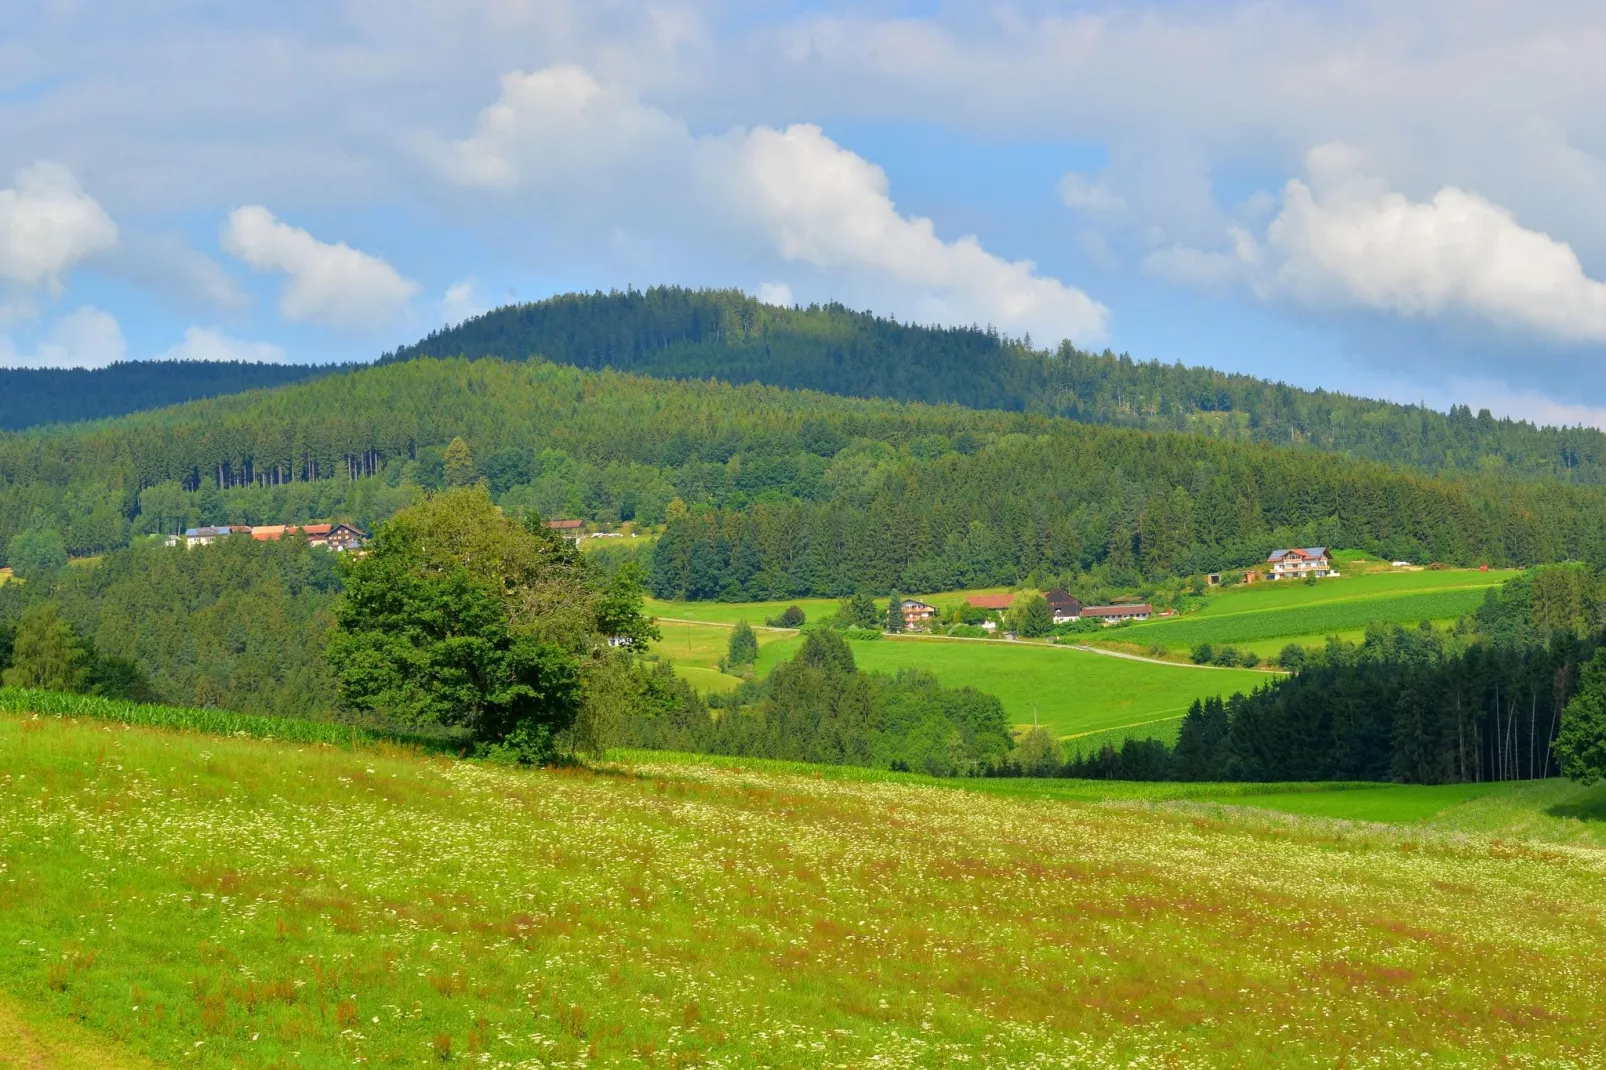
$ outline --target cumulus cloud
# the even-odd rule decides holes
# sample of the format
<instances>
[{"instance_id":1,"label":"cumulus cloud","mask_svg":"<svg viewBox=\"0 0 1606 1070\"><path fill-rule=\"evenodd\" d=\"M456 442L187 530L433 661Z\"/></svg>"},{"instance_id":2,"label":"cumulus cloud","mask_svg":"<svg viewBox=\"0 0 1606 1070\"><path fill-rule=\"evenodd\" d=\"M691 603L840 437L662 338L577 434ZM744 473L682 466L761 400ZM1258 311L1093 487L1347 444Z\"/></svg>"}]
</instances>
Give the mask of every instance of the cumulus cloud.
<instances>
[{"instance_id":1,"label":"cumulus cloud","mask_svg":"<svg viewBox=\"0 0 1606 1070\"><path fill-rule=\"evenodd\" d=\"M376 329L395 323L419 288L417 283L403 278L388 262L345 245L321 242L306 231L281 222L265 207L253 205L235 209L229 216L220 239L225 250L259 272L279 272L288 276L279 306L287 320L320 324L344 330Z\"/></svg>"},{"instance_id":2,"label":"cumulus cloud","mask_svg":"<svg viewBox=\"0 0 1606 1070\"><path fill-rule=\"evenodd\" d=\"M156 356L155 360L268 363L283 363L287 356L283 347L272 343L245 341L228 336L216 329L190 325L186 330L181 342Z\"/></svg>"},{"instance_id":3,"label":"cumulus cloud","mask_svg":"<svg viewBox=\"0 0 1606 1070\"><path fill-rule=\"evenodd\" d=\"M931 219L905 215L896 208L884 170L839 145L812 124L734 129L723 135L694 136L683 123L577 68L567 67L504 77L499 100L481 113L475 132L459 141L437 146L445 173L461 185L528 195L566 194L571 211L603 199L610 207L624 206L638 226L651 226L654 219L693 217L707 230L724 230L735 244L753 244L786 262L809 265L861 303L868 298L910 319L950 323L988 322L1047 341L1068 337L1095 342L1105 335L1109 310L1079 289L1039 273L1031 261L1005 259L987 251L974 235L944 241Z\"/></svg>"},{"instance_id":4,"label":"cumulus cloud","mask_svg":"<svg viewBox=\"0 0 1606 1070\"><path fill-rule=\"evenodd\" d=\"M12 188L0 189L0 279L22 287L46 286L59 291L64 272L85 258L112 248L118 241L118 227L95 199L83 191L73 173L59 164L42 161L18 171Z\"/></svg>"},{"instance_id":5,"label":"cumulus cloud","mask_svg":"<svg viewBox=\"0 0 1606 1070\"><path fill-rule=\"evenodd\" d=\"M127 345L116 319L110 314L85 304L60 318L40 341L33 353L19 352L9 338L0 335L0 367L69 368L73 367L98 368L123 360L127 352Z\"/></svg>"},{"instance_id":6,"label":"cumulus cloud","mask_svg":"<svg viewBox=\"0 0 1606 1070\"><path fill-rule=\"evenodd\" d=\"M1279 209L1258 239L1245 227L1228 227L1225 249L1203 249L1175 242L1152 251L1141 262L1147 273L1172 282L1210 286L1241 282L1266 301L1289 302L1317 310L1358 310L1426 324L1475 322L1525 337L1565 344L1606 342L1606 283L1589 277L1571 245L1523 225L1511 211L1478 194L1453 186L1442 187L1427 200L1413 200L1371 172L1357 151L1331 143L1307 154L1307 177L1291 179L1284 188Z\"/></svg>"},{"instance_id":7,"label":"cumulus cloud","mask_svg":"<svg viewBox=\"0 0 1606 1070\"><path fill-rule=\"evenodd\" d=\"M1282 211L1267 227L1267 244L1280 261L1272 281L1276 289L1310 305L1350 305L1416 318L1460 315L1563 342L1606 342L1606 284L1588 277L1572 247L1544 233L1523 227L1512 212L1477 194L1450 185L1441 189L1428 201L1412 201L1366 171L1353 151L1331 144L1314 150L1308 158L1309 182L1293 179L1285 187Z\"/></svg>"}]
</instances>

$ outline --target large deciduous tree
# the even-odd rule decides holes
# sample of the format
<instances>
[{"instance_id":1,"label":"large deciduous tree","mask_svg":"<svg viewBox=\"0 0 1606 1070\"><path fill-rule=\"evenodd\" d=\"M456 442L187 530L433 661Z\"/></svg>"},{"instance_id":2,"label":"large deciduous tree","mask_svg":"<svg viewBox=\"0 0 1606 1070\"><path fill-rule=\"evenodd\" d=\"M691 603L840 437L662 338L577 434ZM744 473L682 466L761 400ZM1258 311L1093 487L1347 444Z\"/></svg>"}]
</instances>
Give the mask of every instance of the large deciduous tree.
<instances>
[{"instance_id":1,"label":"large deciduous tree","mask_svg":"<svg viewBox=\"0 0 1606 1070\"><path fill-rule=\"evenodd\" d=\"M625 591L600 589L574 548L543 528L534 516L522 524L501 513L482 486L451 489L401 512L378 531L369 550L346 568L346 593L337 611L339 628L328 649L345 704L403 724L465 727L477 742L528 762L546 760L557 750L559 735L573 726L584 702L586 674L613 662L606 640L617 634L650 634Z\"/></svg>"}]
</instances>

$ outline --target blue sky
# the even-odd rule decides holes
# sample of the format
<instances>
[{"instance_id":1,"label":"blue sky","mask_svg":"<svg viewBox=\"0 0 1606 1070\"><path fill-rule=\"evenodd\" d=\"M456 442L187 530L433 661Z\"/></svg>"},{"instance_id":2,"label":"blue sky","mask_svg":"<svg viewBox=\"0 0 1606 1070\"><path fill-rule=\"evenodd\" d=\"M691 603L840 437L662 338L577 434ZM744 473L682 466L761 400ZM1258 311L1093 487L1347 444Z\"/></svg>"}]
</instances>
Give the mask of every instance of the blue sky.
<instances>
[{"instance_id":1,"label":"blue sky","mask_svg":"<svg viewBox=\"0 0 1606 1070\"><path fill-rule=\"evenodd\" d=\"M221 7L192 0L119 6L0 2L0 17L21 30L0 41L0 364L69 365L170 356L311 361L364 360L478 310L567 290L675 283L737 286L776 301L835 300L921 322L988 322L1047 346L1059 340L1436 406L1460 401L1546 422L1606 422L1606 120L1595 106L1606 81L1606 13L1584 3L1190 3L1126 4L968 3L752 4L663 0L364 0Z\"/></svg>"}]
</instances>

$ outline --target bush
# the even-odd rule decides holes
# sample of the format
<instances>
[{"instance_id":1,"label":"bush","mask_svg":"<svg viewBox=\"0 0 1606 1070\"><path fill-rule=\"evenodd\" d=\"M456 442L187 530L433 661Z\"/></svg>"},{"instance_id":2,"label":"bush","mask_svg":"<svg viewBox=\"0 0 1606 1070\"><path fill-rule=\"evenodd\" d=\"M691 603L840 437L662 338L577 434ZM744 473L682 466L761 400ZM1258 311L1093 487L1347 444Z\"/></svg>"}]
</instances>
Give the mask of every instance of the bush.
<instances>
[{"instance_id":1,"label":"bush","mask_svg":"<svg viewBox=\"0 0 1606 1070\"><path fill-rule=\"evenodd\" d=\"M1296 673L1306 665L1308 655L1306 649L1297 644L1290 643L1281 650L1277 657L1278 664L1283 668Z\"/></svg>"},{"instance_id":2,"label":"bush","mask_svg":"<svg viewBox=\"0 0 1606 1070\"><path fill-rule=\"evenodd\" d=\"M755 634L745 619L737 622L729 638L727 661L731 669L739 671L742 667L750 666L756 661L759 650Z\"/></svg>"},{"instance_id":3,"label":"bush","mask_svg":"<svg viewBox=\"0 0 1606 1070\"><path fill-rule=\"evenodd\" d=\"M793 629L800 628L806 621L806 616L803 610L795 604L788 607L775 617L767 619L765 623L768 627Z\"/></svg>"},{"instance_id":4,"label":"bush","mask_svg":"<svg viewBox=\"0 0 1606 1070\"><path fill-rule=\"evenodd\" d=\"M1215 655L1215 650L1209 642L1202 642L1194 647L1190 655L1193 662L1201 665L1214 663Z\"/></svg>"},{"instance_id":5,"label":"bush","mask_svg":"<svg viewBox=\"0 0 1606 1070\"><path fill-rule=\"evenodd\" d=\"M1241 663L1242 656L1236 648L1229 646L1223 646L1216 650L1212 663L1218 666L1227 667L1234 667Z\"/></svg>"},{"instance_id":6,"label":"bush","mask_svg":"<svg viewBox=\"0 0 1606 1070\"><path fill-rule=\"evenodd\" d=\"M882 639L882 632L875 628L864 628L856 626L850 626L842 631L843 638L858 641L875 641Z\"/></svg>"},{"instance_id":7,"label":"bush","mask_svg":"<svg viewBox=\"0 0 1606 1070\"><path fill-rule=\"evenodd\" d=\"M947 634L952 637L969 638L986 638L989 634L985 628L968 624L958 624L949 628Z\"/></svg>"}]
</instances>

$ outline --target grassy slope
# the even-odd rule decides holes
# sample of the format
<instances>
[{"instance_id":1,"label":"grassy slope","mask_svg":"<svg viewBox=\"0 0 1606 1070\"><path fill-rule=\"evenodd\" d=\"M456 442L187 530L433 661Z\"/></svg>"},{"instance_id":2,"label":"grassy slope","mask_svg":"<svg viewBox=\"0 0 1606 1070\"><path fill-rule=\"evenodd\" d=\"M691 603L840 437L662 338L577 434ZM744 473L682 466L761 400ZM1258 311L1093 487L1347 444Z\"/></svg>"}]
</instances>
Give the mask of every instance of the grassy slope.
<instances>
[{"instance_id":1,"label":"grassy slope","mask_svg":"<svg viewBox=\"0 0 1606 1070\"><path fill-rule=\"evenodd\" d=\"M421 1065L447 1044L456 1057L489 1051L509 1064L619 1061L921 1065L968 1061L995 1064L1314 1066L1498 1060L1594 1062L1606 1054L1606 992L1600 850L1526 848L1226 809L998 797L895 782L662 760L598 773L505 770L370 747L354 750L0 716L0 985L30 1018L77 1016L85 1028L152 1060L198 1066Z\"/></svg>"},{"instance_id":2,"label":"grassy slope","mask_svg":"<svg viewBox=\"0 0 1606 1070\"><path fill-rule=\"evenodd\" d=\"M1449 570L1385 573L1325 580L1311 586L1301 583L1265 583L1236 587L1213 595L1204 608L1178 618L1128 626L1111 632L1111 640L1186 649L1200 642L1273 645L1272 640L1299 641L1317 646L1329 633L1357 633L1373 621L1408 623L1453 619L1479 606L1487 588L1504 582L1516 573L1504 571Z\"/></svg>"}]
</instances>

